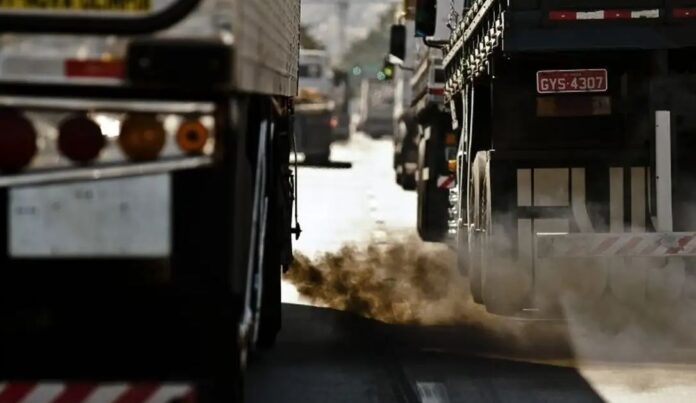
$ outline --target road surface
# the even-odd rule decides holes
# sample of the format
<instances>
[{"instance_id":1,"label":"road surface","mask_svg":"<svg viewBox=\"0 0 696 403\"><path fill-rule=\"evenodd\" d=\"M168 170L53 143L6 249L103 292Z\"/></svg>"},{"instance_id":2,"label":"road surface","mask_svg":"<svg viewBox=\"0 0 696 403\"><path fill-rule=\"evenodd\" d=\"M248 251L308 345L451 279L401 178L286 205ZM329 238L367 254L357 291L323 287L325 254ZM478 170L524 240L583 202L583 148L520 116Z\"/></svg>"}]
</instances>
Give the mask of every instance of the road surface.
<instances>
[{"instance_id":1,"label":"road surface","mask_svg":"<svg viewBox=\"0 0 696 403\"><path fill-rule=\"evenodd\" d=\"M468 302L457 302L457 323L422 326L411 324L388 324L326 307L326 299L307 299L290 281L283 281L284 326L275 349L258 355L250 365L247 392L249 402L367 402L382 403L395 402L420 403L561 401L566 402L691 402L696 394L696 350L690 345L673 345L665 341L659 330L621 329L595 337L586 335L588 329L577 323L528 323L492 317ZM369 247L385 250L393 243L405 246L398 252L407 257L412 249L429 248L414 242L416 193L402 191L393 181L390 139L373 140L358 134L349 143L334 144L331 167L301 167L299 171L299 211L304 233L295 246L311 264L343 264L356 261L352 254L367 253ZM406 316L386 316L390 319L405 317L418 320L418 310L432 311L444 300L437 300L426 308L409 306ZM374 282L353 283L349 280L348 287L374 288ZM339 250L347 244L355 245L348 256ZM382 256L374 264L396 265ZM373 268L351 267L353 275ZM409 282L391 278L382 281Z\"/></svg>"}]
</instances>

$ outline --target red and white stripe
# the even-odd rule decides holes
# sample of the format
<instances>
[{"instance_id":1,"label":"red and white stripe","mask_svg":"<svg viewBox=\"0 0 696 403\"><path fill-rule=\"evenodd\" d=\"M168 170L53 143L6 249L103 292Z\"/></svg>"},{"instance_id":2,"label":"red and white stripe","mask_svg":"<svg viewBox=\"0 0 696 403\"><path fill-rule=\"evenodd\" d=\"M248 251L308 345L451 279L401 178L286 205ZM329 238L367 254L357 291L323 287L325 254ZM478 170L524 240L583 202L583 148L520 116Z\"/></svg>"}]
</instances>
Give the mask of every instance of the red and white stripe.
<instances>
[{"instance_id":1,"label":"red and white stripe","mask_svg":"<svg viewBox=\"0 0 696 403\"><path fill-rule=\"evenodd\" d=\"M191 385L180 384L135 383L127 384L71 383L42 383L18 382L16 383L0 383L0 403L170 403L174 402L181 403L195 403L195 398Z\"/></svg>"},{"instance_id":2,"label":"red and white stripe","mask_svg":"<svg viewBox=\"0 0 696 403\"><path fill-rule=\"evenodd\" d=\"M696 18L696 8L674 8L672 12L673 17L678 18Z\"/></svg>"},{"instance_id":3,"label":"red and white stripe","mask_svg":"<svg viewBox=\"0 0 696 403\"><path fill-rule=\"evenodd\" d=\"M539 233L537 237L537 256L541 258L566 257L572 258L593 257L658 257L681 256L696 256L696 233L650 233L632 234L628 233L614 234L609 233L601 234L547 234Z\"/></svg>"},{"instance_id":4,"label":"red and white stripe","mask_svg":"<svg viewBox=\"0 0 696 403\"><path fill-rule=\"evenodd\" d=\"M593 20L618 20L641 19L659 19L661 14L659 9L632 10L624 9L614 9L612 10L598 10L586 11L564 10L553 10L549 12L549 19L552 21L570 21Z\"/></svg>"},{"instance_id":5,"label":"red and white stripe","mask_svg":"<svg viewBox=\"0 0 696 403\"><path fill-rule=\"evenodd\" d=\"M455 177L454 175L447 175L445 176L439 176L437 179L437 187L441 189L448 189L454 187Z\"/></svg>"}]
</instances>

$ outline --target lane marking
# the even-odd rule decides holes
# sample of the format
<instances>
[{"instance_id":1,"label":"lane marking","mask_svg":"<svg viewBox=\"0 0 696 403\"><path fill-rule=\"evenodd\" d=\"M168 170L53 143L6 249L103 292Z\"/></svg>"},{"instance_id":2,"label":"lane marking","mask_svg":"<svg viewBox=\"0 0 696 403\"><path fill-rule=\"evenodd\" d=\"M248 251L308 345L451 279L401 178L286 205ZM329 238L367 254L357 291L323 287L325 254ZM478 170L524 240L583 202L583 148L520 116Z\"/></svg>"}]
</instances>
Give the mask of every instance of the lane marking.
<instances>
[{"instance_id":1,"label":"lane marking","mask_svg":"<svg viewBox=\"0 0 696 403\"><path fill-rule=\"evenodd\" d=\"M435 382L416 382L416 386L419 397L421 403L451 403L447 392L447 389L443 383Z\"/></svg>"}]
</instances>

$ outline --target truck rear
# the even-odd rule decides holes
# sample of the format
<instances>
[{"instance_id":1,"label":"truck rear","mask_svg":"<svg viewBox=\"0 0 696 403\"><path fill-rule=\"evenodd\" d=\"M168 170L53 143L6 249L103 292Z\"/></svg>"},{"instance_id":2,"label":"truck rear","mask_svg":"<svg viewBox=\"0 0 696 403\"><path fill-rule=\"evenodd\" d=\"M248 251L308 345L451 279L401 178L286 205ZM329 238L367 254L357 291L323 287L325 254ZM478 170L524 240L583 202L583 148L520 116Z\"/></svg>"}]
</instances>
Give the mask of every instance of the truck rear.
<instances>
[{"instance_id":1,"label":"truck rear","mask_svg":"<svg viewBox=\"0 0 696 403\"><path fill-rule=\"evenodd\" d=\"M0 232L0 314L4 318L0 327L0 402L205 402L242 401L242 372L250 350L271 345L280 326L280 275L291 259L292 174L288 166L299 49L299 1L217 0L129 0L97 2L7 2L0 4Z\"/></svg>"},{"instance_id":2,"label":"truck rear","mask_svg":"<svg viewBox=\"0 0 696 403\"><path fill-rule=\"evenodd\" d=\"M450 227L459 244L461 269L469 274L473 298L494 313L515 314L523 310L555 310L568 298L577 298L588 303L609 296L620 300L672 305L689 294L688 285L693 282L694 168L691 161L696 125L692 112L696 102L696 21L692 2L637 2L511 1L483 0L465 2L464 6L451 8L452 32L443 52L447 79L445 95L455 129L460 133L458 154L451 160L457 167L457 186L451 190ZM419 12L423 22L432 21L435 11L424 2Z\"/></svg>"},{"instance_id":3,"label":"truck rear","mask_svg":"<svg viewBox=\"0 0 696 403\"><path fill-rule=\"evenodd\" d=\"M297 142L297 150L305 155L305 162L312 163L325 164L329 161L332 143L334 139L333 131L338 123L335 111L336 103L334 99L333 73L330 67L330 60L328 52L321 50L310 50L302 49L300 53L299 78L299 91L295 107L296 113L294 125Z\"/></svg>"}]
</instances>

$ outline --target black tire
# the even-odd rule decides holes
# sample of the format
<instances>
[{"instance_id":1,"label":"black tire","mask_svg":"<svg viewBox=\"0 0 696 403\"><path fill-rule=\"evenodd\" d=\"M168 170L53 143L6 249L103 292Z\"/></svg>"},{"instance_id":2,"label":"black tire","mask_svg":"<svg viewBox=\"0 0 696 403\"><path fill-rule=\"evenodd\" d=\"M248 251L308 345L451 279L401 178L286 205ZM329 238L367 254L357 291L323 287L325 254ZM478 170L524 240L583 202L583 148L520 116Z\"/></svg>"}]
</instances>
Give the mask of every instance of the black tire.
<instances>
[{"instance_id":1,"label":"black tire","mask_svg":"<svg viewBox=\"0 0 696 403\"><path fill-rule=\"evenodd\" d=\"M418 159L418 150L412 145L404 144L402 151L401 168L401 180L400 184L404 190L413 191L417 189L416 172L408 173L406 165L409 163L417 163Z\"/></svg>"},{"instance_id":2,"label":"black tire","mask_svg":"<svg viewBox=\"0 0 696 403\"><path fill-rule=\"evenodd\" d=\"M262 290L258 332L255 346L260 349L269 349L274 345L282 324L281 283L282 272L281 261L281 251L285 246L283 237L288 235L278 229L285 225L283 192L284 190L282 172L288 164L289 146L287 139L282 137L285 133L274 133L271 143L269 170L268 185L267 189L269 210L267 216L265 235L263 275L262 280Z\"/></svg>"},{"instance_id":3,"label":"black tire","mask_svg":"<svg viewBox=\"0 0 696 403\"><path fill-rule=\"evenodd\" d=\"M406 173L402 173L401 175L401 179L400 184L403 189L409 191L413 191L417 189L417 184L416 177L415 173L411 174ZM406 168L402 164L402 172L405 172Z\"/></svg>"},{"instance_id":4,"label":"black tire","mask_svg":"<svg viewBox=\"0 0 696 403\"><path fill-rule=\"evenodd\" d=\"M262 285L262 291L260 312L259 319L259 327L256 342L256 347L260 349L270 349L275 343L276 339L281 327L282 314L281 293L281 271L280 256L279 252L281 247L276 235L277 231L274 231L276 220L273 213L269 211L269 218L266 229L266 239ZM270 207L275 204L269 203Z\"/></svg>"},{"instance_id":5,"label":"black tire","mask_svg":"<svg viewBox=\"0 0 696 403\"><path fill-rule=\"evenodd\" d=\"M437 177L443 170L445 162L442 153L437 151L443 148L443 137L433 129L432 134L427 140L425 136L420 137L418 145L418 162L417 167L418 175L416 189L418 198L417 205L418 212L417 219L417 227L420 238L427 242L443 242L447 236L448 224L448 209L449 205L448 194L448 189L439 189L437 185ZM426 179L425 172L429 172Z\"/></svg>"}]
</instances>

